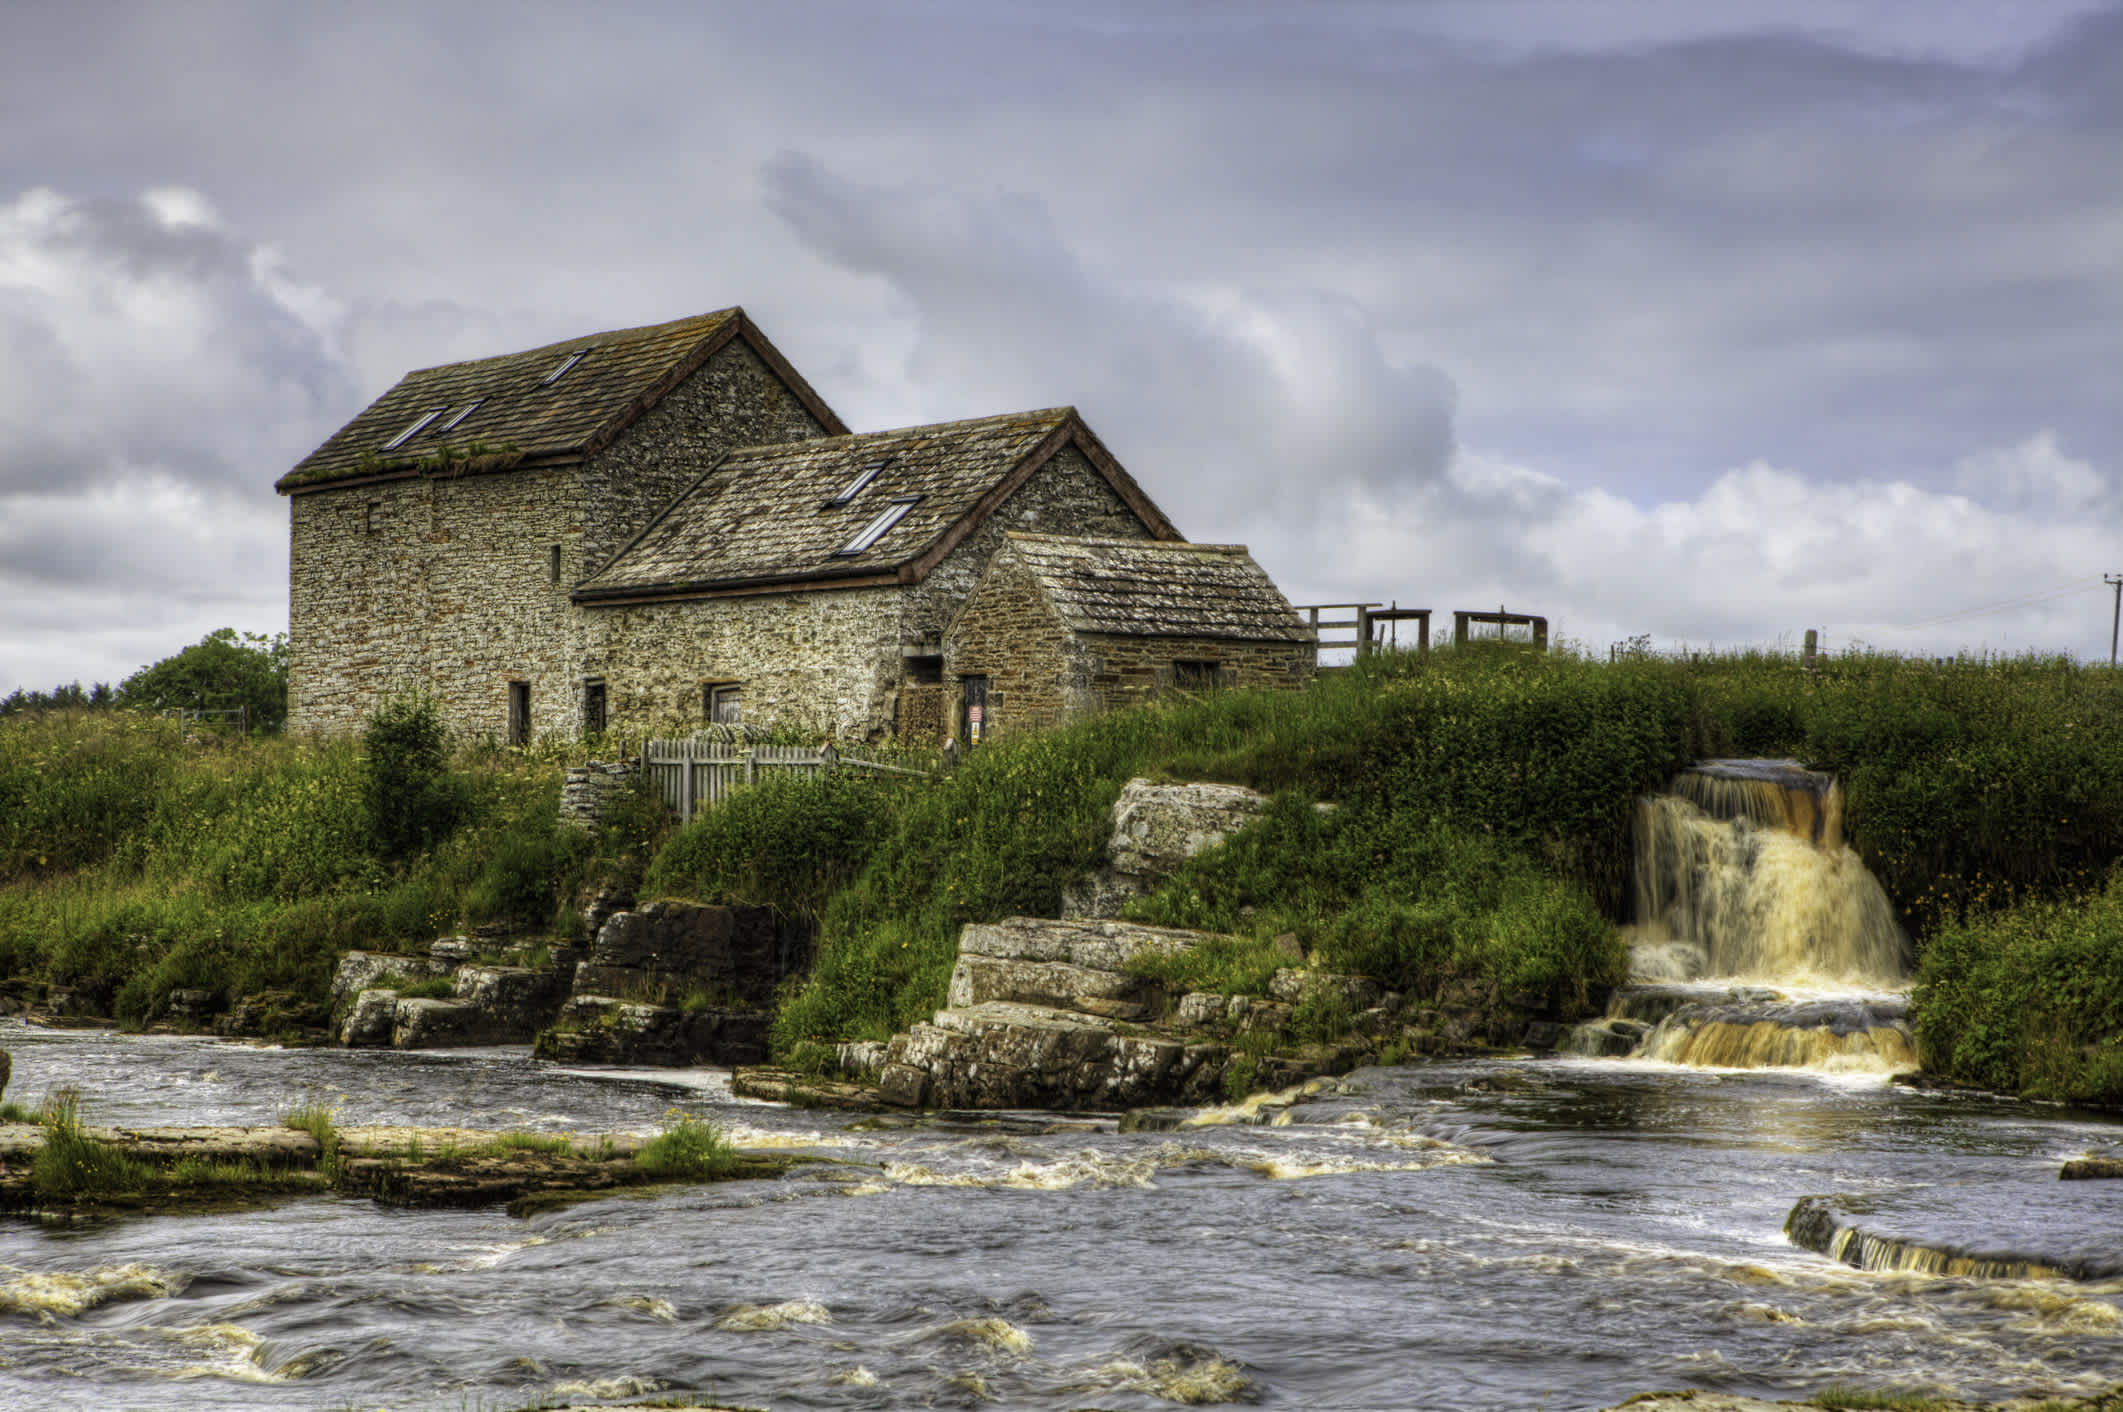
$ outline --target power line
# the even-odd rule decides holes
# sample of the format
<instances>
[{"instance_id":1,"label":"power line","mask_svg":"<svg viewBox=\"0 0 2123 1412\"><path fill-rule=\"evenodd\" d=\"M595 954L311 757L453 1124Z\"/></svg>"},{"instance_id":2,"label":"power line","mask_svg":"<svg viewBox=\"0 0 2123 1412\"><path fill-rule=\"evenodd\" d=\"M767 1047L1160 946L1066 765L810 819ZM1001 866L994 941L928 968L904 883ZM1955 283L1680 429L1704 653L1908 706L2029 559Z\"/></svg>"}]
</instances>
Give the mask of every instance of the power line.
<instances>
[{"instance_id":1,"label":"power line","mask_svg":"<svg viewBox=\"0 0 2123 1412\"><path fill-rule=\"evenodd\" d=\"M1988 604L1956 611L1909 623L1894 625L1891 630L1907 630L1944 624L1962 619L2035 606L2078 593L2092 591L2093 585L2079 581L2070 586L2043 590Z\"/></svg>"}]
</instances>

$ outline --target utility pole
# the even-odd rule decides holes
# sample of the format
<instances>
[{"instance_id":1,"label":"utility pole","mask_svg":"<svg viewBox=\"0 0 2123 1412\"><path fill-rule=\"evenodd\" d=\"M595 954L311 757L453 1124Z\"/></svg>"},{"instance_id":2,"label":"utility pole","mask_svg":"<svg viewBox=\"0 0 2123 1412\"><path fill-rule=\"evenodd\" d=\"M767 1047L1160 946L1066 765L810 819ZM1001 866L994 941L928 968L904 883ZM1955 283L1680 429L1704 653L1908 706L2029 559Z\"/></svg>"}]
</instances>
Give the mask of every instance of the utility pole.
<instances>
[{"instance_id":1,"label":"utility pole","mask_svg":"<svg viewBox=\"0 0 2123 1412\"><path fill-rule=\"evenodd\" d=\"M2115 609L2112 618L2111 655L2111 669L2117 667L2118 628L2123 626L2123 575L2104 575L2104 583L2114 587L2116 591Z\"/></svg>"}]
</instances>

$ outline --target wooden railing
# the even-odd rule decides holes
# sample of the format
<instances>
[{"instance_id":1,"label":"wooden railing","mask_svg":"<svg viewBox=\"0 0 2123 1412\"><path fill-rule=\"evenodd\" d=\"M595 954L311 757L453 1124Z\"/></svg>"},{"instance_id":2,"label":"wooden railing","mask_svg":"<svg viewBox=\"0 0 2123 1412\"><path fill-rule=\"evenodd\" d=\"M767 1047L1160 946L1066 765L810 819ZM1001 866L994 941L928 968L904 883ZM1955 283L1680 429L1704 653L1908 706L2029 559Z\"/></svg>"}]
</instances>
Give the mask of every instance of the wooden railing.
<instances>
[{"instance_id":1,"label":"wooden railing","mask_svg":"<svg viewBox=\"0 0 2123 1412\"><path fill-rule=\"evenodd\" d=\"M1319 650L1352 649L1358 658L1376 650L1398 648L1398 623L1415 622L1418 635L1413 650L1428 651L1431 609L1400 609L1397 604L1386 608L1376 603L1295 605L1306 616ZM1348 614L1339 617L1321 615ZM1338 635L1327 636L1329 630Z\"/></svg>"}]
</instances>

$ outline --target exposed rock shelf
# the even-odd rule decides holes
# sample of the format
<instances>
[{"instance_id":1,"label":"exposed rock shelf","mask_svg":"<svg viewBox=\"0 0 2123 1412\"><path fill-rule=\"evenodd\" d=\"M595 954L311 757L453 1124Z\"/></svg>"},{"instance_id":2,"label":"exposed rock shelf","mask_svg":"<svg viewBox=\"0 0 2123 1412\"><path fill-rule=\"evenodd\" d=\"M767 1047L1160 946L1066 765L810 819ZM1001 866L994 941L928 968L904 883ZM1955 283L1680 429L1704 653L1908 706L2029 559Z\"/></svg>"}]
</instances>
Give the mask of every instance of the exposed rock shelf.
<instances>
[{"instance_id":1,"label":"exposed rock shelf","mask_svg":"<svg viewBox=\"0 0 2123 1412\"><path fill-rule=\"evenodd\" d=\"M2123 1189L2045 1179L2020 1185L2004 1203L1995 1184L1976 1188L1942 1185L1867 1196L1809 1196L1797 1202L1786 1221L1785 1233L1796 1244L1860 1269L1981 1278L2107 1280L2123 1277L2123 1250L2115 1235L2123 1226Z\"/></svg>"}]
</instances>

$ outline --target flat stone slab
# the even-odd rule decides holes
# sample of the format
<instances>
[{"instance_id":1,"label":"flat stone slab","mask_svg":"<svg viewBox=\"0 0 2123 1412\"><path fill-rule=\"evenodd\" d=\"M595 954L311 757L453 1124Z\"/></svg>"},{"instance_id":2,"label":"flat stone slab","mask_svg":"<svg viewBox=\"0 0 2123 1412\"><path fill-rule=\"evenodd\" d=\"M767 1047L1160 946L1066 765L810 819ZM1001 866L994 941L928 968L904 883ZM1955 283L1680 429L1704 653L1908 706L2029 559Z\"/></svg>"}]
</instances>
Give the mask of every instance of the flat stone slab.
<instances>
[{"instance_id":1,"label":"flat stone slab","mask_svg":"<svg viewBox=\"0 0 2123 1412\"><path fill-rule=\"evenodd\" d=\"M2007 1279L2057 1277L2089 1281L2123 1278L2123 1186L2102 1182L2060 1182L2043 1170L2041 1176L2003 1188L1996 1182L1911 1187L1889 1193L1805 1197L1792 1208L1784 1230L1793 1243L1861 1269Z\"/></svg>"},{"instance_id":2,"label":"flat stone slab","mask_svg":"<svg viewBox=\"0 0 2123 1412\"><path fill-rule=\"evenodd\" d=\"M1140 955L1182 953L1207 939L1212 934L1102 919L1062 920L1016 917L989 924L967 924L960 933L959 954L1035 962L1059 962L1090 970L1122 972Z\"/></svg>"}]
</instances>

